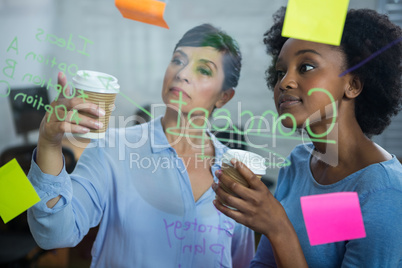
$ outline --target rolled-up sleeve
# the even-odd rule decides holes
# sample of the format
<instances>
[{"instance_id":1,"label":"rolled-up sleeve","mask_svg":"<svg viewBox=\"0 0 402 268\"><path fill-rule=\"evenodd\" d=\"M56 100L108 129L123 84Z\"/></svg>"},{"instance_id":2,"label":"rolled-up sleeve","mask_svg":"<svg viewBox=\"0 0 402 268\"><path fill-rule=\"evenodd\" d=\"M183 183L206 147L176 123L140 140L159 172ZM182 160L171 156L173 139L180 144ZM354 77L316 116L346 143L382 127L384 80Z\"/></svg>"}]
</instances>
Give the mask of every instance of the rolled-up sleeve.
<instances>
[{"instance_id":1,"label":"rolled-up sleeve","mask_svg":"<svg viewBox=\"0 0 402 268\"><path fill-rule=\"evenodd\" d=\"M28 210L28 221L32 235L39 246L45 249L49 249L65 247L73 247L79 243L88 232L90 228L95 226L99 223L103 213L99 192L103 192L105 188L104 183L105 177L108 176L101 167L100 162L102 158L98 149L96 148L89 150L85 150L79 161L75 170L71 175L67 173L64 166L59 176L55 176L43 173L35 162L36 150L34 152L28 177L41 199L42 200ZM57 204L52 208L47 207L46 202L60 195L61 197Z\"/></svg>"},{"instance_id":2,"label":"rolled-up sleeve","mask_svg":"<svg viewBox=\"0 0 402 268\"><path fill-rule=\"evenodd\" d=\"M31 168L28 174L29 179L35 189L41 200L29 210L38 218L48 216L46 215L56 213L64 208L67 203L71 203L72 195L72 187L71 180L68 173L66 172L63 158L63 168L60 174L57 176L52 175L43 173L35 161L36 155L36 150L35 148L31 162ZM60 194L61 198L57 204L52 208L48 208L46 204L49 200L59 196Z\"/></svg>"}]
</instances>

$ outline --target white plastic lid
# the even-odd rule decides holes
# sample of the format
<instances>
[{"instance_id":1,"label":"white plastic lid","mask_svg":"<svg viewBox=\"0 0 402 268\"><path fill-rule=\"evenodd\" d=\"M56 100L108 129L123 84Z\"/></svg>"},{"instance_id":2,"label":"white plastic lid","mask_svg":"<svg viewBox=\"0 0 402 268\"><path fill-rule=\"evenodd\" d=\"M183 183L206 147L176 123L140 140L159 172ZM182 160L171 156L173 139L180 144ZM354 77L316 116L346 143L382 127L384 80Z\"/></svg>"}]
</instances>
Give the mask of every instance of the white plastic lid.
<instances>
[{"instance_id":1,"label":"white plastic lid","mask_svg":"<svg viewBox=\"0 0 402 268\"><path fill-rule=\"evenodd\" d=\"M87 91L102 93L118 93L120 87L117 78L113 76L103 73L94 71L84 70L79 70L76 75L72 78L73 82L75 88L81 89Z\"/></svg>"},{"instance_id":2,"label":"white plastic lid","mask_svg":"<svg viewBox=\"0 0 402 268\"><path fill-rule=\"evenodd\" d=\"M261 156L255 153L243 150L235 149L230 149L223 155L222 162L228 165L233 166L230 162L230 160L234 158L240 161L246 165L253 173L257 175L261 175L261 176L266 174L266 170L265 159Z\"/></svg>"}]
</instances>

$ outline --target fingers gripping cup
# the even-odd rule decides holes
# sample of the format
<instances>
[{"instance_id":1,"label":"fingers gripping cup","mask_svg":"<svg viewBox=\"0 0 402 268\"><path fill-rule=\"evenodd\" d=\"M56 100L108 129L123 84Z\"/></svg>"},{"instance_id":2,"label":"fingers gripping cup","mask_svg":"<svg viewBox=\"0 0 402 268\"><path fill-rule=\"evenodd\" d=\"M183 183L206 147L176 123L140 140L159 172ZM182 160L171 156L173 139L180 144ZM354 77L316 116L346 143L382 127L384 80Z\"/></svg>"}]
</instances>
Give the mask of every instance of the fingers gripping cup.
<instances>
[{"instance_id":1,"label":"fingers gripping cup","mask_svg":"<svg viewBox=\"0 0 402 268\"><path fill-rule=\"evenodd\" d=\"M223 155L222 162L222 172L228 176L233 180L245 186L246 187L250 187L247 181L240 173L231 163L230 160L234 158L243 163L260 179L264 175L266 174L266 170L265 159L261 156L257 154L250 152L242 150L234 149L230 149ZM223 190L232 195L238 196L222 183L220 186Z\"/></svg>"},{"instance_id":2,"label":"fingers gripping cup","mask_svg":"<svg viewBox=\"0 0 402 268\"><path fill-rule=\"evenodd\" d=\"M84 100L87 102L91 102L97 105L101 108L106 112L105 116L99 118L91 114L84 112L80 112L80 114L96 119L103 123L103 127L100 129L91 129L90 132L83 134L73 134L76 136L92 139L97 139L104 138L106 130L108 126L109 120L114 102L117 94L119 93L119 89L118 80L113 76L104 73L92 71L84 70L79 70L76 75L73 79L73 84L76 90L83 90L86 95L89 97Z\"/></svg>"}]
</instances>

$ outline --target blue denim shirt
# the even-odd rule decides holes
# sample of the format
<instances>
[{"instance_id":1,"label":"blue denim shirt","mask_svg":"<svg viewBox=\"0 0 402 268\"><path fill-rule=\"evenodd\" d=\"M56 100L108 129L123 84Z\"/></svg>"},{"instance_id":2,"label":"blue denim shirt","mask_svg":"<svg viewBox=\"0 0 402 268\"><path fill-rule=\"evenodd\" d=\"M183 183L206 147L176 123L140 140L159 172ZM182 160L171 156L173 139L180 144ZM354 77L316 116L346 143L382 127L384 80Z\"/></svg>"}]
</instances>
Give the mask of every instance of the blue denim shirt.
<instances>
[{"instance_id":1,"label":"blue denim shirt","mask_svg":"<svg viewBox=\"0 0 402 268\"><path fill-rule=\"evenodd\" d=\"M124 129L110 129L105 139L92 141L84 151L74 171L70 176L64 169L57 177L42 173L33 158L29 178L42 200L28 211L28 218L31 230L37 243L45 249L64 247L72 247L79 243L91 227L99 225L98 234L92 250L92 267L220 267L248 267L254 255L254 235L252 231L217 211L212 203L215 194L211 187L195 202L185 164L167 141L161 123L161 117L148 123ZM226 148L211 134L215 150L215 161L211 169L212 174L221 167L221 158ZM63 196L52 210L46 206L46 202L59 195Z\"/></svg>"}]
</instances>

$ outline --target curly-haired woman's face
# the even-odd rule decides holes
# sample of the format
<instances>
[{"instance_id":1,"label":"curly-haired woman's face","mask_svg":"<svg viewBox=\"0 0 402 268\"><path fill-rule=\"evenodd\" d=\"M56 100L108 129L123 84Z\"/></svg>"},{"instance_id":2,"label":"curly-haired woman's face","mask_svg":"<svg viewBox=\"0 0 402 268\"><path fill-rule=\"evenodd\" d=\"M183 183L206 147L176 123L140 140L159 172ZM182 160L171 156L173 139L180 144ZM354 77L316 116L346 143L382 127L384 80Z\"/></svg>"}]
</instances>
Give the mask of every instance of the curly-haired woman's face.
<instances>
[{"instance_id":1,"label":"curly-haired woman's face","mask_svg":"<svg viewBox=\"0 0 402 268\"><path fill-rule=\"evenodd\" d=\"M315 134L324 132L330 119L332 112L330 99L327 94L320 92L314 92L309 97L308 92L314 88L322 88L327 90L340 105L344 92L349 86L349 76L338 77L344 65L344 56L342 52L328 45L295 39L288 39L282 48L275 67L277 74L277 82L274 89L274 97L277 110L279 115L286 113L292 114L296 120L297 127L301 129L307 118L310 118L310 122L320 121L311 125L316 128ZM286 127L293 127L293 122L289 117L281 122Z\"/></svg>"}]
</instances>

